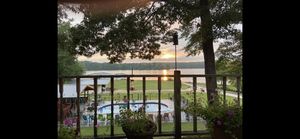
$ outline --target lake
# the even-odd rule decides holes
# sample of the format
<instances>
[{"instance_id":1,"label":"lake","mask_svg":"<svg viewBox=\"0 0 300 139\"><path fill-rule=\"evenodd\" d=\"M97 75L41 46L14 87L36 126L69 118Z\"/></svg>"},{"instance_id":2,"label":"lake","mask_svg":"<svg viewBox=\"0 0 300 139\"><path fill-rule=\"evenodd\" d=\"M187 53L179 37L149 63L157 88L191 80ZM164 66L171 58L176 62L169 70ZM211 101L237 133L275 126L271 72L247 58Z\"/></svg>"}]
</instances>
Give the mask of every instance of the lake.
<instances>
[{"instance_id":1,"label":"lake","mask_svg":"<svg viewBox=\"0 0 300 139\"><path fill-rule=\"evenodd\" d=\"M113 75L132 74L132 71L134 75L148 74L149 75L159 74L168 75L173 75L174 73L174 69L168 69L170 70L165 69L165 70L130 70L103 70L91 71L87 71L86 70L85 75ZM204 74L204 68L196 68L192 69L177 69L181 71L181 74ZM192 80L191 76L190 78L182 78L181 80L184 82L191 82ZM202 77L198 77L197 80L197 82L205 82L205 79ZM140 78L135 78L138 79L142 79ZM153 78L156 79L158 78Z\"/></svg>"}]
</instances>

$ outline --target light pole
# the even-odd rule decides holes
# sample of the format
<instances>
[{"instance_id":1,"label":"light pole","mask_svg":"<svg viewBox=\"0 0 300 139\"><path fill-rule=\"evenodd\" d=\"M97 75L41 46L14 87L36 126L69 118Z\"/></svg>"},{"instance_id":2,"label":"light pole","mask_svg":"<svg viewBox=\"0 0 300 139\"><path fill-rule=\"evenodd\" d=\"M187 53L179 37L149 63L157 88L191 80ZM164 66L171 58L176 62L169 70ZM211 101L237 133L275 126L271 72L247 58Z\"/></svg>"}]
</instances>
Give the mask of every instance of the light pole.
<instances>
[{"instance_id":1,"label":"light pole","mask_svg":"<svg viewBox=\"0 0 300 139\"><path fill-rule=\"evenodd\" d=\"M175 70L177 70L177 49L176 45L178 45L178 35L176 31L173 35L173 45L175 45Z\"/></svg>"},{"instance_id":2,"label":"light pole","mask_svg":"<svg viewBox=\"0 0 300 139\"><path fill-rule=\"evenodd\" d=\"M175 62L174 79L174 104L175 112L174 110L175 118L174 116L175 122L175 138L177 139L181 139L181 83L180 74L180 70L177 70L177 52L176 45L178 45L178 36L177 32L174 32L173 37L173 43L175 46Z\"/></svg>"}]
</instances>

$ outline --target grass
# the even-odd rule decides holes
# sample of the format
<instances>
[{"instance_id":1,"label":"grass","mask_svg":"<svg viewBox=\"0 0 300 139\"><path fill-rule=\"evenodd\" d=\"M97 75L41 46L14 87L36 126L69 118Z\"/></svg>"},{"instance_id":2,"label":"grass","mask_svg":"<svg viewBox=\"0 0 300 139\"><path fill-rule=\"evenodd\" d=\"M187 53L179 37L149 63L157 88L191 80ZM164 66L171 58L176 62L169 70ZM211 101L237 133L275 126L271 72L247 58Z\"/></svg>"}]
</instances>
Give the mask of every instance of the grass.
<instances>
[{"instance_id":1,"label":"grass","mask_svg":"<svg viewBox=\"0 0 300 139\"><path fill-rule=\"evenodd\" d=\"M187 92L182 92L181 96L189 102L193 102L194 101L194 97L193 93ZM196 101L203 101L207 102L207 94L205 93L198 93L197 91L196 96ZM234 102L234 98L230 96L226 96L226 102L228 103L232 103ZM221 96L224 94L220 94Z\"/></svg>"},{"instance_id":2,"label":"grass","mask_svg":"<svg viewBox=\"0 0 300 139\"><path fill-rule=\"evenodd\" d=\"M194 97L192 92L186 91L182 91L181 93L182 99L189 101L187 102L192 102L194 101ZM146 98L149 100L158 100L158 91L154 92L146 91ZM143 99L143 95L142 92L135 92L130 94L130 100L141 100ZM207 94L205 93L196 92L196 101L207 101ZM125 92L121 92L123 93L114 93L114 100L120 101L124 100L122 99L127 96L127 93ZM173 92L162 91L161 94L161 99L168 99L173 98ZM100 97L102 101L110 101L111 99L111 94L107 93L103 93L105 94L100 94L99 97ZM226 99L228 103L232 103L234 100L234 98L230 96L226 96ZM94 97L93 95L89 95L90 99L93 99ZM220 94L221 96L223 95L221 94Z\"/></svg>"},{"instance_id":3,"label":"grass","mask_svg":"<svg viewBox=\"0 0 300 139\"><path fill-rule=\"evenodd\" d=\"M226 86L226 90L229 91L236 92L237 90L235 85L231 84L227 84ZM223 89L223 85L221 84L217 84L217 88L222 90ZM207 85L204 83L197 83L198 86L204 87Z\"/></svg>"},{"instance_id":4,"label":"grass","mask_svg":"<svg viewBox=\"0 0 300 139\"><path fill-rule=\"evenodd\" d=\"M188 101L189 102L193 102L194 98L193 93L191 92L186 91L182 91L181 94L182 98ZM136 92L131 94L130 95L130 100L141 100L143 99L143 95L142 92ZM146 98L149 100L157 100L158 98L158 93L156 92L146 92ZM203 101L207 101L207 95L208 94L204 93L197 92L196 95L196 100L199 101L199 100ZM170 99L171 96L173 99L173 92L161 92L161 99ZM125 93L115 93L114 95L114 99L120 101L122 101L125 96L127 96L127 94ZM111 97L111 95L109 94L102 94L101 93L100 98L105 101L110 101ZM226 96L227 102L233 102L234 98L230 96ZM95 96L89 96L92 98ZM220 95L222 95L221 93Z\"/></svg>"},{"instance_id":5,"label":"grass","mask_svg":"<svg viewBox=\"0 0 300 139\"><path fill-rule=\"evenodd\" d=\"M110 134L110 126L105 126L101 127L98 127L97 130L97 134L101 136L109 136ZM81 127L81 135L84 136L93 136L94 132L93 127ZM162 132L169 132L174 131L174 123L162 123ZM193 123L191 122L183 122L181 123L182 127L182 131L192 131L193 129ZM114 127L114 131L115 135L124 135L124 133L121 127L122 126L116 125ZM197 125L198 125L197 128L199 130L206 130L206 128L204 124L200 122L198 122ZM158 133L158 128L157 131Z\"/></svg>"},{"instance_id":6,"label":"grass","mask_svg":"<svg viewBox=\"0 0 300 139\"><path fill-rule=\"evenodd\" d=\"M115 80L114 83L115 92L114 93L114 100L122 101L124 97L128 96L127 95L127 90L126 92L127 87L126 80ZM153 100L158 99L157 80L146 80L146 99L151 100ZM173 98L174 81L166 81L162 80L161 100L162 99L168 99ZM135 80L133 84L134 84L135 90L130 92L130 99L137 100L141 100L143 99L142 88L142 80ZM185 84L182 84L182 88L181 95L182 97L190 102L194 101L193 100L193 93L183 90L191 87ZM110 101L111 97L110 93L105 93L97 95L101 98L102 101ZM207 97L205 93L196 92L196 96L197 100L200 99L203 101L207 101ZM232 102L234 98L230 96L226 96L226 98L228 102ZM205 86L205 83L198 83L199 86ZM90 99L93 99L94 97L93 95L89 95Z\"/></svg>"},{"instance_id":7,"label":"grass","mask_svg":"<svg viewBox=\"0 0 300 139\"><path fill-rule=\"evenodd\" d=\"M127 85L126 81L128 80L115 80L114 82L114 86L115 90L125 90L127 89ZM158 81L156 80L146 80L146 90L157 90L158 88ZM170 90L174 89L174 81L166 81L162 80L161 83L162 90ZM142 80L134 80L134 82L133 84L136 90L142 90ZM188 85L182 84L182 89L188 89L189 87ZM110 86L110 85L111 84L107 85Z\"/></svg>"}]
</instances>

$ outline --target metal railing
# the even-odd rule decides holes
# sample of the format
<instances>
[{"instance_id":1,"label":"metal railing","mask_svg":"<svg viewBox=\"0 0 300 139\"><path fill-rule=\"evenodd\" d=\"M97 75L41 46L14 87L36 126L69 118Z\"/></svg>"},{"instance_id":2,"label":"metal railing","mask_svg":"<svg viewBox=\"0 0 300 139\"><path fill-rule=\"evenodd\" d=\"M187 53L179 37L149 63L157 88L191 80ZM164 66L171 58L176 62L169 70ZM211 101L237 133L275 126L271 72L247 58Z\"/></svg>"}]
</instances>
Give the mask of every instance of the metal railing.
<instances>
[{"instance_id":1,"label":"metal railing","mask_svg":"<svg viewBox=\"0 0 300 139\"><path fill-rule=\"evenodd\" d=\"M181 78L192 78L192 82L193 98L194 104L196 104L197 78L198 77L202 77L206 78L215 77L222 78L223 86L223 99L226 100L227 77L232 77L236 78L237 84L237 99L240 103L240 98L241 76L237 75L225 75L191 74L187 74L181 75L179 71L174 71L174 75L94 75L72 76L63 76L59 77L59 88L60 98L63 98L63 92L64 94L63 85L63 80L67 78L76 78L76 84L77 100L79 100L80 96L80 79L84 78L88 78L93 79L94 87L94 119L94 123L93 127L94 133L93 138L123 138L127 136L116 136L114 132L114 100L114 81L116 78L125 77L127 84L126 88L127 92L127 108L130 109L130 78L137 77L142 77L142 84L143 104L145 107L146 100L145 95L146 97L146 78L149 77L153 78L157 78L158 103L158 132L153 136L173 136L177 139L180 139L182 135L197 135L208 134L208 131L204 130L197 130L197 117L193 114L193 130L189 132L187 131L182 132L181 129ZM98 137L97 132L97 104L98 87L97 78L110 78L110 82L111 86L110 85L111 102L110 127L110 136L102 137ZM174 77L174 107L175 115L174 119L175 127L175 132L162 132L161 105L161 89L162 91L161 82L161 77ZM76 101L77 111L77 122L76 127L78 132L80 132L80 113L79 102L80 101ZM63 112L62 103L60 103L60 124L63 124Z\"/></svg>"}]
</instances>

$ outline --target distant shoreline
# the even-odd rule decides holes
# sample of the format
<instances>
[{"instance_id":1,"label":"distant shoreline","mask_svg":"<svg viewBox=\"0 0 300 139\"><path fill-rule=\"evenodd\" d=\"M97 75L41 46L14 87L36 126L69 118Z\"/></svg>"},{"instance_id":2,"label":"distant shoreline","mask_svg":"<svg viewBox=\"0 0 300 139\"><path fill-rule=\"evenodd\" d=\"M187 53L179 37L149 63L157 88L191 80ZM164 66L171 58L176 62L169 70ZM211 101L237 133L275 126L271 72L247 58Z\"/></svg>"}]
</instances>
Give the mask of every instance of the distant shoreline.
<instances>
[{"instance_id":1,"label":"distant shoreline","mask_svg":"<svg viewBox=\"0 0 300 139\"><path fill-rule=\"evenodd\" d=\"M101 69L99 70L85 70L88 71L109 71L124 70L133 70L131 69ZM135 70L174 70L176 69L132 69ZM179 68L176 70L184 69L205 69L203 68L190 68L186 67L188 68Z\"/></svg>"},{"instance_id":2,"label":"distant shoreline","mask_svg":"<svg viewBox=\"0 0 300 139\"><path fill-rule=\"evenodd\" d=\"M117 64L101 63L86 61L82 62L80 62L85 68L86 71L106 70L133 70L163 70L167 69L172 70L170 69L175 69L175 65L174 62L164 63L123 63ZM204 69L204 67L205 67L203 62L181 62L177 63L177 68L180 69Z\"/></svg>"}]
</instances>

